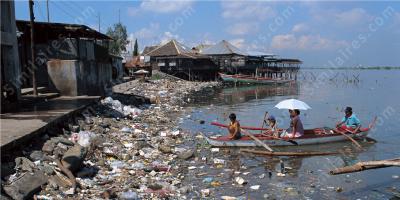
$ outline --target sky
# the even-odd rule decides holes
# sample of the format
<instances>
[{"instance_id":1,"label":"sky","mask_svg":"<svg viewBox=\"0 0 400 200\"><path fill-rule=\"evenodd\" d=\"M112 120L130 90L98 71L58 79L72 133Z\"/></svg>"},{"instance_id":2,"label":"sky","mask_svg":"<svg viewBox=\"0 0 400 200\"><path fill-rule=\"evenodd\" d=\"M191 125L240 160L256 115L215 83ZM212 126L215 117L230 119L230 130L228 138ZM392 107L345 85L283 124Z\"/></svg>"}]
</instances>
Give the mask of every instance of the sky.
<instances>
[{"instance_id":1,"label":"sky","mask_svg":"<svg viewBox=\"0 0 400 200\"><path fill-rule=\"evenodd\" d=\"M49 0L49 13L51 22L84 24L98 30L100 20L100 32L105 33L107 28L120 21L127 29L130 40L138 39L139 47L141 51L145 46L163 43L171 39L175 39L189 47L196 46L200 44L214 44L224 39L228 41L247 52L261 52L274 54L286 58L297 58L303 61L303 66L314 67L343 67L366 66L400 66L400 2L344 1L239 1L203 1L185 0L175 1L159 0L137 1L69 1ZM29 20L28 1L17 0L15 6L17 19ZM46 1L35 1L34 10L37 21L47 21Z\"/></svg>"}]
</instances>

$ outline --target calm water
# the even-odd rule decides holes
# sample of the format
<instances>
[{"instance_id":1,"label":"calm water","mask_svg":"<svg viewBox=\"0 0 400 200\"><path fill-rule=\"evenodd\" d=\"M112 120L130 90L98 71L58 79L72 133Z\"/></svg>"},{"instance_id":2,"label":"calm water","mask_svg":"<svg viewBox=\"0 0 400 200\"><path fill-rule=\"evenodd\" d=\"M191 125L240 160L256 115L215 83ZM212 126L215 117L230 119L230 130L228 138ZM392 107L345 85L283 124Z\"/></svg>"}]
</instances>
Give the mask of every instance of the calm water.
<instances>
[{"instance_id":1,"label":"calm water","mask_svg":"<svg viewBox=\"0 0 400 200\"><path fill-rule=\"evenodd\" d=\"M205 162L192 164L199 165L197 171L190 172L194 176L189 176L186 181L194 183L198 189L210 188L214 197L218 198L224 195L254 199L258 199L267 197L281 199L331 199L335 198L346 199L389 199L400 192L400 168L391 167L348 174L332 176L328 174L329 170L339 167L353 164L360 161L400 157L400 102L400 70L390 70L336 71L332 74L323 70L313 70L315 76L321 76L321 73L328 73L328 77L333 77L337 74L336 80L313 81L309 75L306 81L301 76L297 84L283 87L260 86L251 86L225 87L214 92L199 95L181 126L194 134L202 132L207 135L226 134L227 131L208 124L215 120L222 123L228 123L227 115L235 112L242 125L255 126L260 126L266 110L277 118L280 127L289 127L288 110L279 110L274 107L279 101L290 98L300 99L308 103L313 109L301 113L302 120L306 129L326 126L333 127L342 116L344 107L351 106L365 127L369 125L375 115L379 117L376 127L368 136L378 141L374 144L363 142L364 151L357 151L350 142L345 142L322 145L316 145L301 147L288 147L277 149L279 151L294 151L301 150L324 151L339 151L343 153L333 156L324 156L301 158L285 157L281 158L288 170L286 177L277 177L276 172L280 170L279 158L272 158L239 153L237 149L223 149L218 153L212 153L199 141L193 141L202 149L201 154L209 160ZM214 181L221 182L220 186L209 186L201 181L206 177L213 177ZM242 177L248 181L247 185L241 186L233 185L233 179L238 176ZM343 74L349 77L353 75L359 76L360 82L346 82ZM211 163L215 157L226 161L222 168ZM249 189L254 185L260 185L260 189L256 190ZM206 124L200 125L199 120L205 120ZM342 192L337 192L336 188L342 188ZM305 75L311 71L303 71ZM199 172L205 175L198 176Z\"/></svg>"}]
</instances>

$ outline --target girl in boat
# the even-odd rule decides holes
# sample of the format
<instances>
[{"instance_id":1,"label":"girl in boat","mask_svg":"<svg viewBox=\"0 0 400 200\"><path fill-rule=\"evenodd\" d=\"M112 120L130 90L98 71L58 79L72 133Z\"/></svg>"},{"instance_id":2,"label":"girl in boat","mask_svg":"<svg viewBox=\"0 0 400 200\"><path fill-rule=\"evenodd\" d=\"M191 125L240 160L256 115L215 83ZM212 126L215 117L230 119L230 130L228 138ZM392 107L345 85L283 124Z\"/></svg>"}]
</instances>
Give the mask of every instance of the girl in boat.
<instances>
[{"instance_id":1,"label":"girl in boat","mask_svg":"<svg viewBox=\"0 0 400 200\"><path fill-rule=\"evenodd\" d=\"M282 133L281 137L295 138L300 137L304 135L304 130L302 122L299 116L300 114L300 110L296 109L294 110L289 110L291 120L290 124L290 128L291 130L289 133L285 131L285 132Z\"/></svg>"},{"instance_id":2,"label":"girl in boat","mask_svg":"<svg viewBox=\"0 0 400 200\"><path fill-rule=\"evenodd\" d=\"M228 127L229 135L229 139L232 139L237 140L241 138L240 125L238 121L236 119L236 115L233 113L232 112L229 116L230 121L231 121Z\"/></svg>"},{"instance_id":3,"label":"girl in boat","mask_svg":"<svg viewBox=\"0 0 400 200\"><path fill-rule=\"evenodd\" d=\"M268 120L264 123L268 124L269 128L270 127L274 137L279 137L279 131L278 133L277 123L275 117L272 115L271 115L266 119Z\"/></svg>"}]
</instances>

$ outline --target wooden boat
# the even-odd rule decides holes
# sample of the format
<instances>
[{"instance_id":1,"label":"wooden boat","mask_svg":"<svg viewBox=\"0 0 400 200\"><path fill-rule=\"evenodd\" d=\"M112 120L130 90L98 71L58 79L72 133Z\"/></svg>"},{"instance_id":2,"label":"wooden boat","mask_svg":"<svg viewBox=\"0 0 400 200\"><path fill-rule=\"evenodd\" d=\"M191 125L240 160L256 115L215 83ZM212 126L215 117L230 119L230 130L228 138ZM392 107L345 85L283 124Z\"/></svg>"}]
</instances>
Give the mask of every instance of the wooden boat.
<instances>
[{"instance_id":1,"label":"wooden boat","mask_svg":"<svg viewBox=\"0 0 400 200\"><path fill-rule=\"evenodd\" d=\"M269 131L271 129L265 128L252 127L248 126L241 126L242 129L249 130ZM216 122L211 122L211 125L217 126L225 128L229 128L228 127L227 125Z\"/></svg>"},{"instance_id":2,"label":"wooden boat","mask_svg":"<svg viewBox=\"0 0 400 200\"><path fill-rule=\"evenodd\" d=\"M330 131L330 129L322 128L316 128L312 129L304 130L304 134L302 137L294 138L290 138L290 140L295 141L299 145L303 145L322 144L334 142L346 141L350 140L342 134ZM253 139L247 136L243 135L241 139L237 140L230 140L226 134L226 136L214 137L216 138L209 137L205 137L208 143L213 146L220 147L252 147L259 146ZM291 146L295 144L284 140L289 138L285 137L278 139L271 138L272 132L268 130L261 134L255 134L253 135L266 144L270 146ZM346 133L349 136L355 139L366 137L370 129L371 128L361 128L359 132L354 134ZM252 127L245 127L249 130L260 130L260 128ZM223 125L215 122L214 121L213 125L224 127ZM281 133L284 130L280 130Z\"/></svg>"},{"instance_id":3,"label":"wooden boat","mask_svg":"<svg viewBox=\"0 0 400 200\"><path fill-rule=\"evenodd\" d=\"M219 73L219 75L224 82L246 83L259 84L283 84L293 82L293 80L289 80L277 78L272 78L256 77L249 75L239 75L241 74L233 75L229 75L221 73Z\"/></svg>"}]
</instances>

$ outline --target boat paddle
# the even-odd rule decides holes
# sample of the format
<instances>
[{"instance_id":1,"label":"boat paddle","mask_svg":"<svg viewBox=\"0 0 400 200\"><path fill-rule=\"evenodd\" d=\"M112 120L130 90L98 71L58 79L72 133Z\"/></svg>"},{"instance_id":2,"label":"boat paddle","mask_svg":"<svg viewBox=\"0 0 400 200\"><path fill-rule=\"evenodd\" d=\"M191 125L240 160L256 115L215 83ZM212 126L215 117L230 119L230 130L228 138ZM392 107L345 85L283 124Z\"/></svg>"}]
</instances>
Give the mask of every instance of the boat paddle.
<instances>
[{"instance_id":1,"label":"boat paddle","mask_svg":"<svg viewBox=\"0 0 400 200\"><path fill-rule=\"evenodd\" d=\"M266 116L268 115L268 111L266 111L264 116L262 125L261 129L263 129L266 121L265 120ZM260 130L260 134L262 134L262 130Z\"/></svg>"},{"instance_id":2,"label":"boat paddle","mask_svg":"<svg viewBox=\"0 0 400 200\"><path fill-rule=\"evenodd\" d=\"M340 131L337 129L335 129L334 132L336 132L346 137L347 138L359 148L362 149L362 146L355 140L344 132ZM348 130L345 131L348 132L349 132L353 134L353 133Z\"/></svg>"},{"instance_id":3,"label":"boat paddle","mask_svg":"<svg viewBox=\"0 0 400 200\"><path fill-rule=\"evenodd\" d=\"M248 136L262 146L266 149L271 152L273 152L273 149L271 148L267 145L261 141L256 137L252 134L247 132L248 131L244 131L242 128L241 131L244 135Z\"/></svg>"}]
</instances>

